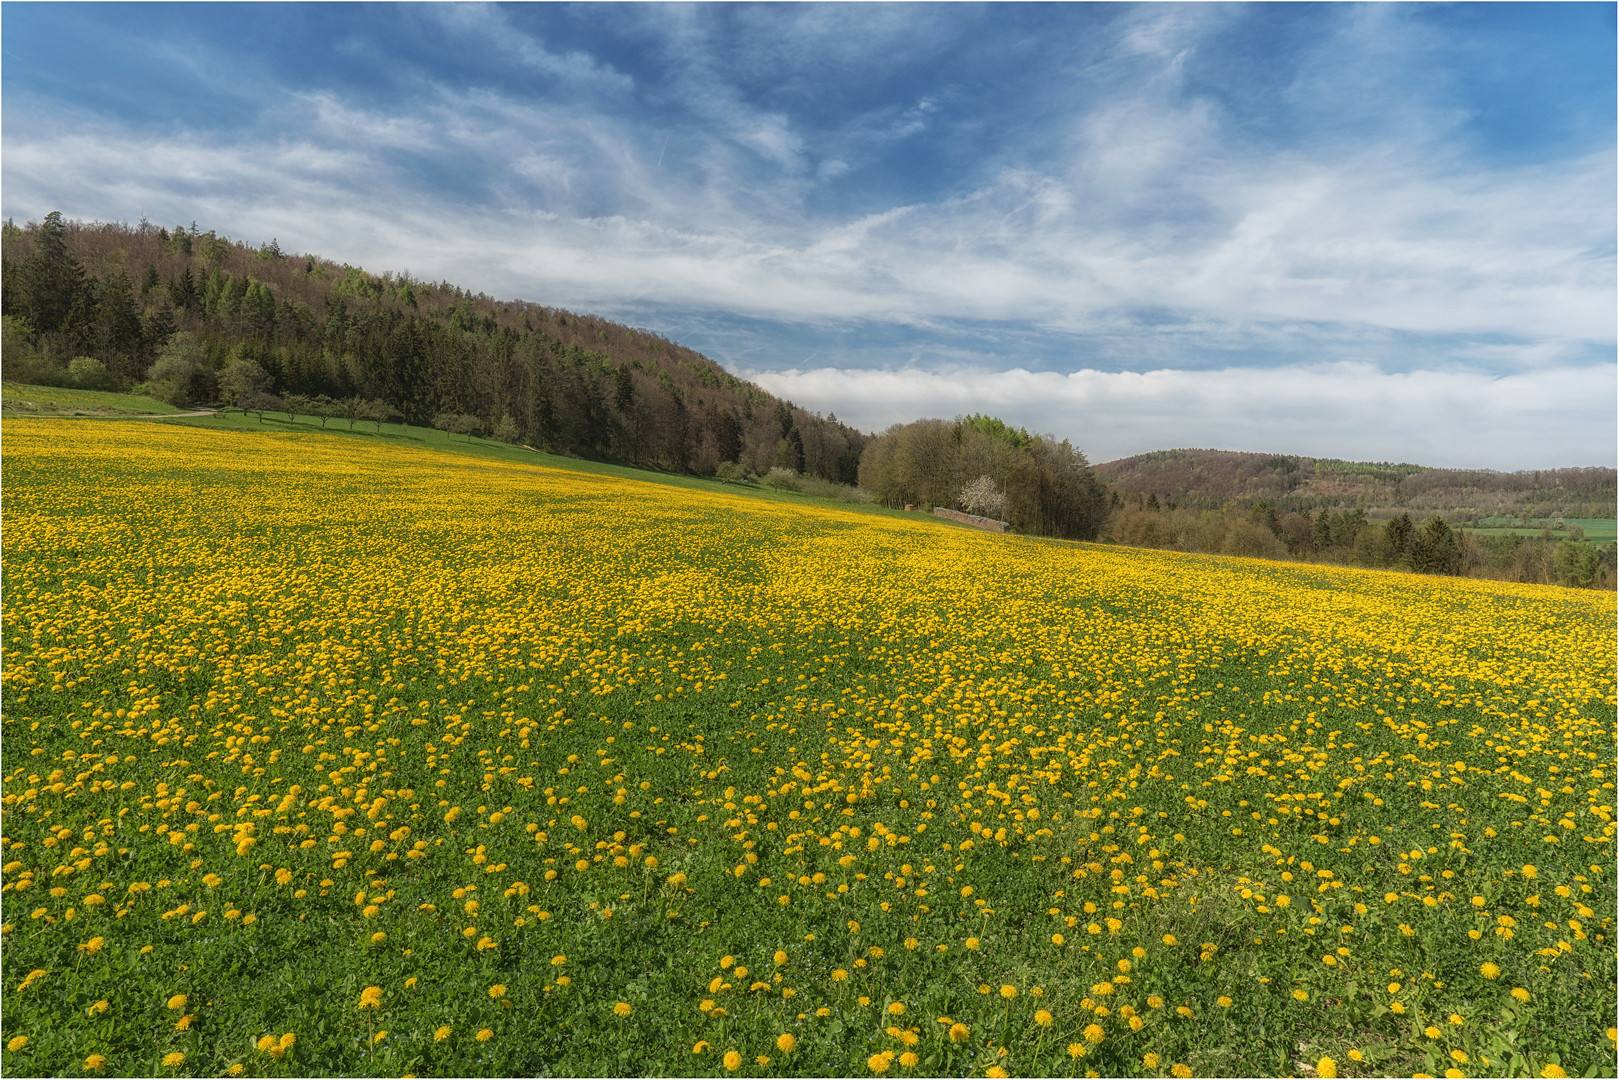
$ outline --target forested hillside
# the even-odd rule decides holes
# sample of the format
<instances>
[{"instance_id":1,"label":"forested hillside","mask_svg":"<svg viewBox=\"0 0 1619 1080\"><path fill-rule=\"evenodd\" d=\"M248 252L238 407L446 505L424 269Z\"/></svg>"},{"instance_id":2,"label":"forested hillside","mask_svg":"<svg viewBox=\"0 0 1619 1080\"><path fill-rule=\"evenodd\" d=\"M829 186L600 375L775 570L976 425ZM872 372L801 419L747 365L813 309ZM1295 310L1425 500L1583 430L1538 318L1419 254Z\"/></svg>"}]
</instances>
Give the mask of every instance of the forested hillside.
<instances>
[{"instance_id":1,"label":"forested hillside","mask_svg":"<svg viewBox=\"0 0 1619 1080\"><path fill-rule=\"evenodd\" d=\"M1437 514L1454 524L1493 518L1613 518L1616 499L1616 470L1609 468L1570 468L1506 473L1483 470L1438 469L1408 464L1353 462L1286 455L1181 449L1147 453L1094 466L1098 478L1129 501L1204 510L1224 508L1227 504L1264 502L1281 512L1360 509L1381 517L1402 510L1426 517Z\"/></svg>"},{"instance_id":2,"label":"forested hillside","mask_svg":"<svg viewBox=\"0 0 1619 1080\"><path fill-rule=\"evenodd\" d=\"M532 303L505 301L396 273L375 274L313 256L282 253L274 242L257 248L197 229L70 222L53 213L37 226L4 225L0 305L5 315L5 378L24 382L128 387L143 383L176 402L227 400L263 392L368 402L418 425L451 416L473 428L564 453L601 457L664 470L709 472L725 461L762 474L776 466L848 485L856 481L864 434L794 406L655 333Z\"/></svg>"}]
</instances>

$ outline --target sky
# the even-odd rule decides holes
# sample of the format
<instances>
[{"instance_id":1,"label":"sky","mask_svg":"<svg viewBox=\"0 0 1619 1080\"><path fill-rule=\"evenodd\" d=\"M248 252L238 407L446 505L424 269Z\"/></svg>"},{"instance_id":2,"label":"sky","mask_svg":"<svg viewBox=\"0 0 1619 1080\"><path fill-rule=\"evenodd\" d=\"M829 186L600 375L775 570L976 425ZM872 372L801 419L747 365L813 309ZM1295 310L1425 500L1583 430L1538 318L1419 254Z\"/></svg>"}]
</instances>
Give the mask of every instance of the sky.
<instances>
[{"instance_id":1,"label":"sky","mask_svg":"<svg viewBox=\"0 0 1619 1080\"><path fill-rule=\"evenodd\" d=\"M7 4L0 11L0 215L28 222L56 208L73 219L198 225L246 241L616 319L665 334L801 405L874 431L919 417L981 412L1070 439L1096 462L1160 448L1199 447L1505 469L1615 464L1619 449L1615 4L669 5Z\"/></svg>"}]
</instances>

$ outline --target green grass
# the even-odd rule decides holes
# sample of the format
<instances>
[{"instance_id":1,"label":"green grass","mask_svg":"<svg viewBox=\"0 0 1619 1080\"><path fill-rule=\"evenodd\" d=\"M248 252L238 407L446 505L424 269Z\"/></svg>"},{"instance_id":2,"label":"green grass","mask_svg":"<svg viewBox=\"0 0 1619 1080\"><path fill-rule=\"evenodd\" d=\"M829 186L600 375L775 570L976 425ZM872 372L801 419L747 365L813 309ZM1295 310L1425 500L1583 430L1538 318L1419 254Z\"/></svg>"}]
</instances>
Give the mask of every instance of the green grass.
<instances>
[{"instance_id":1,"label":"green grass","mask_svg":"<svg viewBox=\"0 0 1619 1080\"><path fill-rule=\"evenodd\" d=\"M1555 539L1565 539L1571 527L1582 529L1586 539L1593 544L1606 544L1619 537L1619 522L1611 518L1537 518L1530 526L1510 525L1496 525L1496 521L1515 521L1514 518L1485 518L1479 529L1464 525L1465 530L1477 536L1540 536L1542 530L1549 528ZM1553 522L1562 520L1562 528L1554 528Z\"/></svg>"},{"instance_id":2,"label":"green grass","mask_svg":"<svg viewBox=\"0 0 1619 1080\"><path fill-rule=\"evenodd\" d=\"M0 385L0 412L15 416L80 416L105 418L129 415L166 415L185 411L153 398L121 393L33 385L8 382Z\"/></svg>"}]
</instances>

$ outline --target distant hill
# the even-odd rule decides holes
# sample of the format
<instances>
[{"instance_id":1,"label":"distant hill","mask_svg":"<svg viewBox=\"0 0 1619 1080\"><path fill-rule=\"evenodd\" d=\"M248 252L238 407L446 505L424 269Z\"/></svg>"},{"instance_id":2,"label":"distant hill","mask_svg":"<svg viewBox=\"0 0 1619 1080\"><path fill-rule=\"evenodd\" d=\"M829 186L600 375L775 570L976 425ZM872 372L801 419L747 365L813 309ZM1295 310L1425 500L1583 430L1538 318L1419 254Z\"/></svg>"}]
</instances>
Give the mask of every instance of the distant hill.
<instances>
[{"instance_id":1,"label":"distant hill","mask_svg":"<svg viewBox=\"0 0 1619 1080\"><path fill-rule=\"evenodd\" d=\"M1404 510L1416 519L1438 515L1455 524L1489 519L1614 518L1619 491L1619 472L1611 468L1569 468L1516 472L1430 468L1412 464L1355 462L1299 456L1196 449L1176 449L1141 454L1093 466L1095 476L1130 503L1152 496L1157 503L1192 509L1222 509L1232 504L1251 506L1263 501L1280 512L1362 509L1372 518L1390 517Z\"/></svg>"},{"instance_id":2,"label":"distant hill","mask_svg":"<svg viewBox=\"0 0 1619 1080\"><path fill-rule=\"evenodd\" d=\"M833 482L854 484L866 434L793 405L654 332L531 302L502 300L403 273L376 273L311 254L284 253L274 241L256 247L198 228L75 222L53 215L22 227L7 220L0 234L5 379L19 382L107 390L142 386L172 403L231 400L233 386L290 395L383 402L408 422L424 425L451 414L501 438L577 456L603 458L666 471L710 473L728 461L762 474L779 465Z\"/></svg>"}]
</instances>

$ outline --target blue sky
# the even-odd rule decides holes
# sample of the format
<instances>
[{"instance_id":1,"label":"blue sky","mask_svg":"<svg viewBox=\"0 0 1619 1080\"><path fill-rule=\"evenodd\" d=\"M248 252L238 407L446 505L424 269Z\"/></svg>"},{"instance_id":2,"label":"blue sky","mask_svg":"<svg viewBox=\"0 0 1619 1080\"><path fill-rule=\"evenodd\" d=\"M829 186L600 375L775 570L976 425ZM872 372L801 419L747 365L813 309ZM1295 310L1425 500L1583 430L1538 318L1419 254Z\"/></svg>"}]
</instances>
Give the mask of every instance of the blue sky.
<instances>
[{"instance_id":1,"label":"blue sky","mask_svg":"<svg viewBox=\"0 0 1619 1080\"><path fill-rule=\"evenodd\" d=\"M1615 5L530 5L5 5L0 9L0 213L27 221L56 208L75 218L198 223L247 240L603 315L662 331L800 403L867 426L990 408L1012 421L1073 438L1095 460L1176 445L1513 468L1616 462Z\"/></svg>"}]
</instances>

